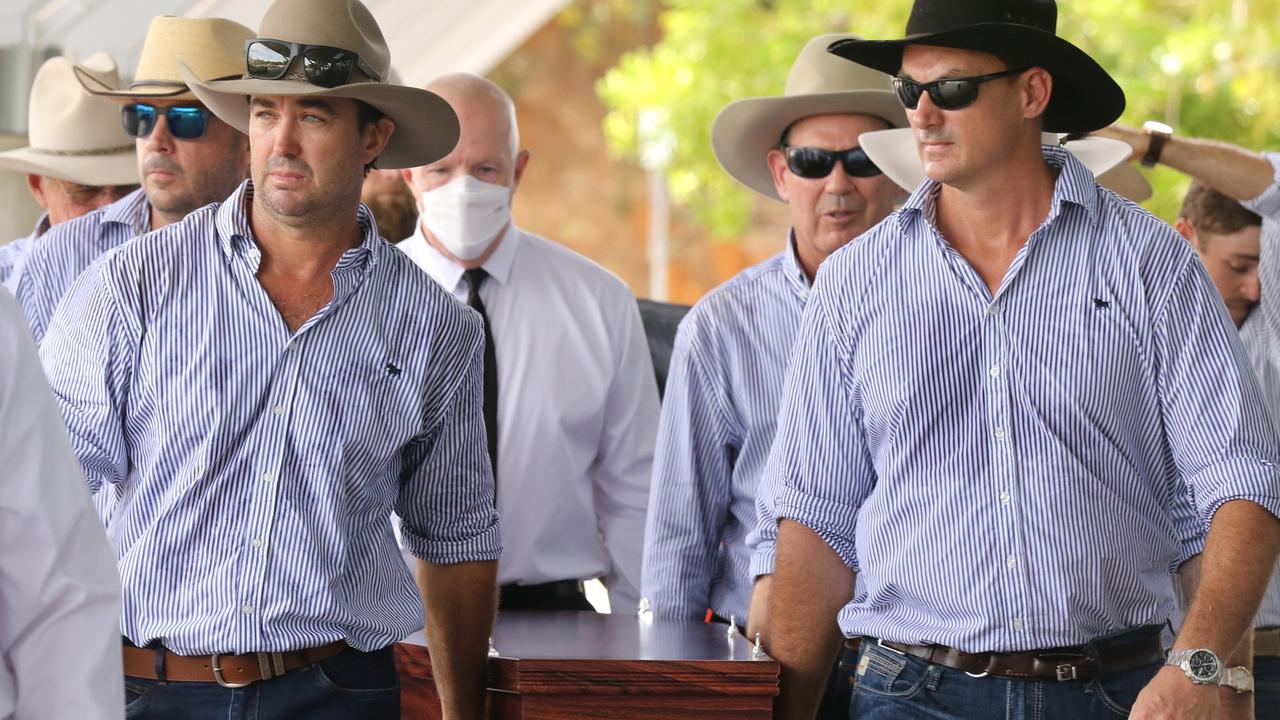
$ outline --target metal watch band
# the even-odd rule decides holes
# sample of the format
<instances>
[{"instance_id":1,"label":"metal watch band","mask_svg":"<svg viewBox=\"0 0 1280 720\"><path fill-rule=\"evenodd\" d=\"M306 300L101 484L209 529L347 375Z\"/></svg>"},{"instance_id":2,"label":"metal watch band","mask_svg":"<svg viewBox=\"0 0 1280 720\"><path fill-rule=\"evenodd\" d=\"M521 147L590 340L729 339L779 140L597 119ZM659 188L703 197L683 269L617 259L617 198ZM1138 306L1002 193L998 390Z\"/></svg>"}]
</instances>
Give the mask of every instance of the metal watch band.
<instances>
[{"instance_id":1,"label":"metal watch band","mask_svg":"<svg viewBox=\"0 0 1280 720\"><path fill-rule=\"evenodd\" d=\"M1218 684L1223 687L1228 687L1232 689L1238 694L1242 694L1248 692L1254 692L1255 688L1253 675L1249 669L1243 666L1234 666L1236 667L1225 668L1222 672L1222 676Z\"/></svg>"}]
</instances>

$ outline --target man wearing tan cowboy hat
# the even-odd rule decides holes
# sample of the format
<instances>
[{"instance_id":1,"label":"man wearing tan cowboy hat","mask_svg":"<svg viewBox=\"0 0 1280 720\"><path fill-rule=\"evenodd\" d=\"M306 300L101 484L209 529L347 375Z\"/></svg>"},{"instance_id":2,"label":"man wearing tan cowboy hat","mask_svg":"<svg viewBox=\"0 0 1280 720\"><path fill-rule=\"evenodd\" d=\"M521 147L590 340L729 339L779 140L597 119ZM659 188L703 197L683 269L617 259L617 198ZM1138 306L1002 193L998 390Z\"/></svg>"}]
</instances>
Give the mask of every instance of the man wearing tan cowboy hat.
<instances>
[{"instance_id":1,"label":"man wearing tan cowboy hat","mask_svg":"<svg viewBox=\"0 0 1280 720\"><path fill-rule=\"evenodd\" d=\"M425 621L436 679L447 718L479 719L500 537L481 413L482 321L381 238L359 198L365 167L412 168L447 155L458 137L457 117L445 101L430 92L384 82L390 60L384 37L367 7L354 0L279 0L268 9L235 80L202 81L184 65L181 76L212 113L249 136L252 176L229 197L119 248L83 273L55 314L41 352L90 486L118 497L107 524L122 578L125 683L131 718L399 718L399 692L392 647ZM419 592L399 553L389 520L394 509L418 566Z\"/></svg>"},{"instance_id":2,"label":"man wearing tan cowboy hat","mask_svg":"<svg viewBox=\"0 0 1280 720\"><path fill-rule=\"evenodd\" d=\"M85 93L76 81L69 59L54 56L42 65L33 82L28 111L29 146L0 153L0 169L25 173L31 194L45 211L30 235L0 247L0 283L12 288L15 272L30 243L51 227L83 215L136 189L138 175L131 141L120 126L115 105ZM104 83L117 84L115 62L103 52L85 60L85 66L101 76Z\"/></svg>"},{"instance_id":3,"label":"man wearing tan cowboy hat","mask_svg":"<svg viewBox=\"0 0 1280 720\"><path fill-rule=\"evenodd\" d=\"M135 173L141 176L142 187L102 210L58 227L30 245L21 275L14 284L14 293L22 305L37 343L42 339L55 308L77 276L99 256L130 239L179 220L193 210L226 197L248 175L248 145L244 135L215 117L193 96L179 74L178 59L184 60L201 77L220 77L243 70L242 45L253 33L246 27L220 18L156 17L148 30L133 84L122 89L89 66L77 66L74 72L86 91L124 106L117 111L125 132L135 139Z\"/></svg>"},{"instance_id":4,"label":"man wearing tan cowboy hat","mask_svg":"<svg viewBox=\"0 0 1280 720\"><path fill-rule=\"evenodd\" d=\"M859 718L1094 718L1217 717L1223 663L1245 635L1280 547L1280 443L1234 329L1193 251L1170 227L1099 187L1085 167L1063 148L1041 145L1041 132L1091 132L1114 121L1124 107L1124 93L1095 61L1056 34L1056 5L1050 0L915 0L903 40L838 42L830 52L894 75L928 177L899 212L826 261L810 295L796 342L765 480L780 522L770 615L773 655L783 667L779 717L811 717L828 670L831 615L846 638L862 637L852 713ZM1208 527L1199 590L1167 660L1159 633L1176 605L1169 574L1182 557L1183 528ZM1196 497L1194 517L1176 512L1184 483Z\"/></svg>"},{"instance_id":5,"label":"man wearing tan cowboy hat","mask_svg":"<svg viewBox=\"0 0 1280 720\"><path fill-rule=\"evenodd\" d=\"M883 219L904 196L865 156L859 139L865 132L904 126L907 120L885 74L844 62L825 52L828 45L851 35L831 34L812 38L795 59L782 96L744 99L731 103L720 112L712 128L712 144L717 158L731 176L761 195L787 203L792 224L783 250L762 264L746 269L699 301L681 323L673 351L656 452L644 557L643 593L656 616L702 619L709 609L719 621L745 624L750 633L767 632L766 601L772 567L772 536L747 538L756 525L756 490L771 443L786 364L813 278L824 259ZM848 717L849 674L836 671L821 717ZM753 562L752 545L761 546Z\"/></svg>"}]
</instances>

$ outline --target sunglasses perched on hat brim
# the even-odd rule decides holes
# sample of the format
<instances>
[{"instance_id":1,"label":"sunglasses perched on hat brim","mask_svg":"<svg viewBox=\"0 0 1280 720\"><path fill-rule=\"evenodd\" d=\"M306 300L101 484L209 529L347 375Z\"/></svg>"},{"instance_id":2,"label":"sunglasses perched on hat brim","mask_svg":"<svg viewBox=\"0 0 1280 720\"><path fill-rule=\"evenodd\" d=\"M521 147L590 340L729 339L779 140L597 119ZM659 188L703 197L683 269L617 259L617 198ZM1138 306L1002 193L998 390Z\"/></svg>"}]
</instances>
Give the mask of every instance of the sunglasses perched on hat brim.
<instances>
[{"instance_id":1,"label":"sunglasses perched on hat brim","mask_svg":"<svg viewBox=\"0 0 1280 720\"><path fill-rule=\"evenodd\" d=\"M165 117L169 134L177 140L196 140L203 136L206 130L209 111L205 107L186 105L176 105L161 109L147 103L130 103L122 107L122 123L126 133L135 138L146 138L154 129L161 114Z\"/></svg>"},{"instance_id":2,"label":"sunglasses perched on hat brim","mask_svg":"<svg viewBox=\"0 0 1280 720\"><path fill-rule=\"evenodd\" d=\"M304 75L312 85L329 88L350 84L353 71L357 69L374 82L381 82L381 77L356 52L329 46L313 45L270 39L255 39L246 41L246 72L249 77L267 80L277 80L285 77L294 60L301 56Z\"/></svg>"},{"instance_id":3,"label":"sunglasses perched on hat brim","mask_svg":"<svg viewBox=\"0 0 1280 720\"><path fill-rule=\"evenodd\" d=\"M941 110L958 110L969 106L978 99L981 84L997 79L1021 74L1030 68L1019 68L989 74L974 76L945 78L923 83L900 77L893 77L893 84L896 95L904 108L913 110L917 108L920 98L927 92L933 104Z\"/></svg>"},{"instance_id":4,"label":"sunglasses perched on hat brim","mask_svg":"<svg viewBox=\"0 0 1280 720\"><path fill-rule=\"evenodd\" d=\"M837 161L841 163L846 174L852 177L873 177L883 173L868 156L862 148L853 148L842 150L833 150L811 147L796 147L784 146L782 150L789 170L799 177L810 179L825 179L832 171Z\"/></svg>"}]
</instances>

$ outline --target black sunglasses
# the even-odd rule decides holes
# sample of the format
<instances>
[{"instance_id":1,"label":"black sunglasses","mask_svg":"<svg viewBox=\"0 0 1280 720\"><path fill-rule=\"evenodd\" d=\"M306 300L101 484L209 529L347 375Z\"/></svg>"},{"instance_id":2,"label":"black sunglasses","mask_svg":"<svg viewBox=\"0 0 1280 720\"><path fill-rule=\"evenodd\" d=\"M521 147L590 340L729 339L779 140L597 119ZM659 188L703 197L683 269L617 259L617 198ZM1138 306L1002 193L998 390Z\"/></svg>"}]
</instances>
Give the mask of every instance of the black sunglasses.
<instances>
[{"instance_id":1,"label":"black sunglasses","mask_svg":"<svg viewBox=\"0 0 1280 720\"><path fill-rule=\"evenodd\" d=\"M939 79L931 82L919 83L909 79L898 77L893 78L894 89L901 104L908 109L916 109L921 96L927 91L933 104L942 110L957 110L971 105L978 97L981 84L989 81L1022 73L1030 68L1021 68L977 76Z\"/></svg>"},{"instance_id":2,"label":"black sunglasses","mask_svg":"<svg viewBox=\"0 0 1280 720\"><path fill-rule=\"evenodd\" d=\"M828 177L838 159L842 164L847 175L854 177L872 177L883 173L870 159L862 148L854 148L836 151L812 147L783 147L788 169L797 176L810 179L819 179Z\"/></svg>"},{"instance_id":3,"label":"black sunglasses","mask_svg":"<svg viewBox=\"0 0 1280 720\"><path fill-rule=\"evenodd\" d=\"M205 132L207 125L208 110L202 107L190 106L171 106L161 111L155 106L144 103L132 103L122 107L122 121L124 128L129 135L136 138L144 138L151 134L156 125L158 116L162 113L166 119L169 134L178 140L194 140L200 138Z\"/></svg>"},{"instance_id":4,"label":"black sunglasses","mask_svg":"<svg viewBox=\"0 0 1280 720\"><path fill-rule=\"evenodd\" d=\"M354 52L329 46L313 45L268 39L255 39L246 42L246 62L247 74L252 78L274 80L284 77L295 58L302 57L305 76L309 83L322 87L335 87L349 84L353 70L358 69L366 76L376 82L382 81L380 76Z\"/></svg>"}]
</instances>

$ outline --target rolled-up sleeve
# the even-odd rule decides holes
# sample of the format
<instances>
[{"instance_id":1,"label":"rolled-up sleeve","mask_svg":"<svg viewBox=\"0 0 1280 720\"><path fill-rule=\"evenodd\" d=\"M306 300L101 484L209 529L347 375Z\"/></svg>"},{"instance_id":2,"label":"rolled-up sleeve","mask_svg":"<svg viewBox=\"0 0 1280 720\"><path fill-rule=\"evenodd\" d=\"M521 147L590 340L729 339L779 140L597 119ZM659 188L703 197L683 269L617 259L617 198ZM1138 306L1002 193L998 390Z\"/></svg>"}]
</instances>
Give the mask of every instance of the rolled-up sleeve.
<instances>
[{"instance_id":1,"label":"rolled-up sleeve","mask_svg":"<svg viewBox=\"0 0 1280 720\"><path fill-rule=\"evenodd\" d=\"M478 314L461 307L462 321L437 335L428 387L430 412L424 421L425 429L405 450L403 460L404 473L396 506L406 547L419 559L438 565L497 560L501 553L500 523L494 504L495 487L487 449L483 413L483 335Z\"/></svg>"},{"instance_id":2,"label":"rolled-up sleeve","mask_svg":"<svg viewBox=\"0 0 1280 720\"><path fill-rule=\"evenodd\" d=\"M777 519L790 519L811 528L852 568L858 570L855 535L858 511L875 487L876 477L862 428L860 413L855 403L849 352L830 319L837 313L828 308L831 286L823 283L821 272L808 301L787 374L777 429L761 488L770 495L761 501L774 507ZM763 521L772 522L769 515L763 514Z\"/></svg>"},{"instance_id":3,"label":"rolled-up sleeve","mask_svg":"<svg viewBox=\"0 0 1280 720\"><path fill-rule=\"evenodd\" d=\"M1236 331L1202 265L1189 256L1157 316L1155 343L1159 392L1169 445L1175 462L1188 487L1206 527L1219 506L1231 500L1251 500L1280 518L1280 445L1273 422Z\"/></svg>"}]
</instances>

